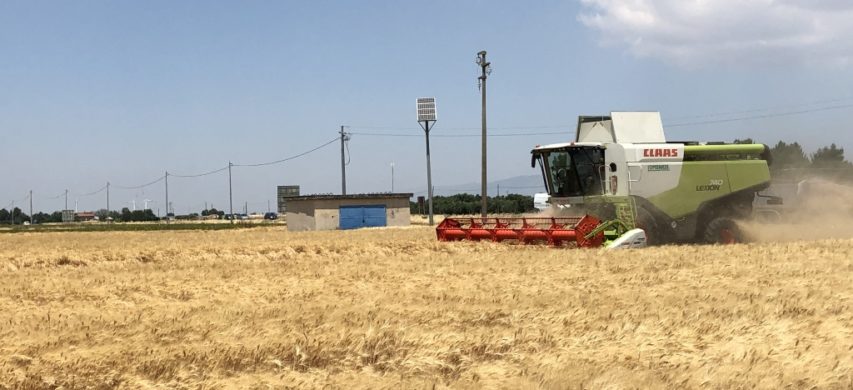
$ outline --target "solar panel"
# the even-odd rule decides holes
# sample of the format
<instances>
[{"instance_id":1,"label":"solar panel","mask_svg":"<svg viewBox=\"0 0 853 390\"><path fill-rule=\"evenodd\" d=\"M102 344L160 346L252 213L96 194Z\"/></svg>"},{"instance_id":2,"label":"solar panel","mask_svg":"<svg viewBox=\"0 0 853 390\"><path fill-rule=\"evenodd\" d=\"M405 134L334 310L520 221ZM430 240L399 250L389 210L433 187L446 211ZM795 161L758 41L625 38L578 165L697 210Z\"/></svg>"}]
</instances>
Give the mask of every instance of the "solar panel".
<instances>
[{"instance_id":1,"label":"solar panel","mask_svg":"<svg viewBox=\"0 0 853 390\"><path fill-rule=\"evenodd\" d=\"M437 119L436 101L434 97L429 97L425 98L417 98L417 116L419 122L424 121L436 121Z\"/></svg>"}]
</instances>

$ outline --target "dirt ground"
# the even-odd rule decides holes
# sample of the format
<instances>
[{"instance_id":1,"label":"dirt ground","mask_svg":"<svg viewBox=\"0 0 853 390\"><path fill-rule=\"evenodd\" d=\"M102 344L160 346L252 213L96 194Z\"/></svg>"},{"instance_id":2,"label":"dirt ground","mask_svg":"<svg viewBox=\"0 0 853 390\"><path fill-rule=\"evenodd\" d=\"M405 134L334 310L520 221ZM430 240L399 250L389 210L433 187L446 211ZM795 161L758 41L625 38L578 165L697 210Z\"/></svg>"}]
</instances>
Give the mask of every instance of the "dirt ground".
<instances>
[{"instance_id":1,"label":"dirt ground","mask_svg":"<svg viewBox=\"0 0 853 390\"><path fill-rule=\"evenodd\" d=\"M480 243L438 243L429 227L339 232L288 233L280 227L225 231L0 234L0 388L18 389L81 388L506 388L510 389L621 388L853 388L853 239L836 239L723 246L661 247L627 251L573 250Z\"/></svg>"}]
</instances>

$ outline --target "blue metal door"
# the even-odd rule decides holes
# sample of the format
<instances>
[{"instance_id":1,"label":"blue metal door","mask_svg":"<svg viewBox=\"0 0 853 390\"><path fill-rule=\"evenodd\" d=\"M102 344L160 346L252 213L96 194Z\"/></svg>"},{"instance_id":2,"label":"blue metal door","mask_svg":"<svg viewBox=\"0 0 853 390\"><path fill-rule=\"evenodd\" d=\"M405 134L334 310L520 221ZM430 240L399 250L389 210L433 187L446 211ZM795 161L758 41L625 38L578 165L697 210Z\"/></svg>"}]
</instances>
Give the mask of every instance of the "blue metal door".
<instances>
[{"instance_id":1,"label":"blue metal door","mask_svg":"<svg viewBox=\"0 0 853 390\"><path fill-rule=\"evenodd\" d=\"M356 205L352 206L340 206L339 211L339 223L340 229L353 229L365 227L378 227L387 225L386 213L386 209L384 205Z\"/></svg>"}]
</instances>

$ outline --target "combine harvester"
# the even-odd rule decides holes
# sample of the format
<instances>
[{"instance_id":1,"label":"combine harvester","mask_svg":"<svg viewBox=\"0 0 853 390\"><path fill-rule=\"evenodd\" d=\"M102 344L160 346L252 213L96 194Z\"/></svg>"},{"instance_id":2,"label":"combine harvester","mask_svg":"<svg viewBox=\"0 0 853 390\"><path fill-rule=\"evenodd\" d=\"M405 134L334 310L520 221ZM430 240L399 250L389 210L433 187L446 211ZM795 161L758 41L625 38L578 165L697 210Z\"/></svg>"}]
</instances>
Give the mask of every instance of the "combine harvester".
<instances>
[{"instance_id":1,"label":"combine harvester","mask_svg":"<svg viewBox=\"0 0 853 390\"><path fill-rule=\"evenodd\" d=\"M609 116L579 116L575 142L537 146L532 151L532 167L539 165L554 212L574 217L527 218L446 218L436 229L439 241L473 240L512 241L528 244L537 243L559 246L626 248L669 243L737 243L745 240L735 221L750 218L756 193L770 185L769 163L771 159L768 146L761 144L734 144L666 141L659 112L614 112Z\"/></svg>"}]
</instances>

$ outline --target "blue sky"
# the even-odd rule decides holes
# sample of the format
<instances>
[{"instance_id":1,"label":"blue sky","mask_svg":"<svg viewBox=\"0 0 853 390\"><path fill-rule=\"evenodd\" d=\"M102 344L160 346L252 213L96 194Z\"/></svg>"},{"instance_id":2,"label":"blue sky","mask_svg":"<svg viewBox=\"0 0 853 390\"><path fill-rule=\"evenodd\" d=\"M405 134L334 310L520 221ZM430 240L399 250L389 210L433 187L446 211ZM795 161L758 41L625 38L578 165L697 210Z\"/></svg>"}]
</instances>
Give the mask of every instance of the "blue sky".
<instances>
[{"instance_id":1,"label":"blue sky","mask_svg":"<svg viewBox=\"0 0 853 390\"><path fill-rule=\"evenodd\" d=\"M84 197L109 181L116 186L133 186L152 181L164 173L195 174L226 166L228 161L246 165L295 155L335 138L340 125L350 126L348 192L390 191L390 163L395 162L395 189L415 192L425 189L424 137L371 136L367 133L423 135L415 122L414 101L419 96L437 96L439 117L432 140L435 186L479 182L480 138L441 138L453 134L477 134L481 119L475 53L486 49L494 70L488 81L489 125L491 133L529 133L525 136L494 137L489 140L489 179L535 174L528 164L532 145L570 140L577 115L623 110L661 110L666 125L764 116L768 117L668 127L669 139L726 140L751 136L761 142L800 141L810 150L834 142L853 149L853 107L829 108L853 104L851 64L853 7L841 1L718 1L585 0L524 2L474 1L124 2L69 2L7 1L0 3L0 207L33 191L36 210L62 209L63 198L50 199L68 189L82 211L104 207L104 193ZM339 144L333 144L297 160L266 167L234 167L234 207L249 201L249 210L266 211L267 200L274 202L276 184L300 184L304 193L327 193L340 191ZM170 178L170 197L176 212L199 211L207 203L223 209L228 201L226 172L198 178ZM112 209L151 198L153 207L164 209L164 186L159 183L139 190L111 190Z\"/></svg>"}]
</instances>

